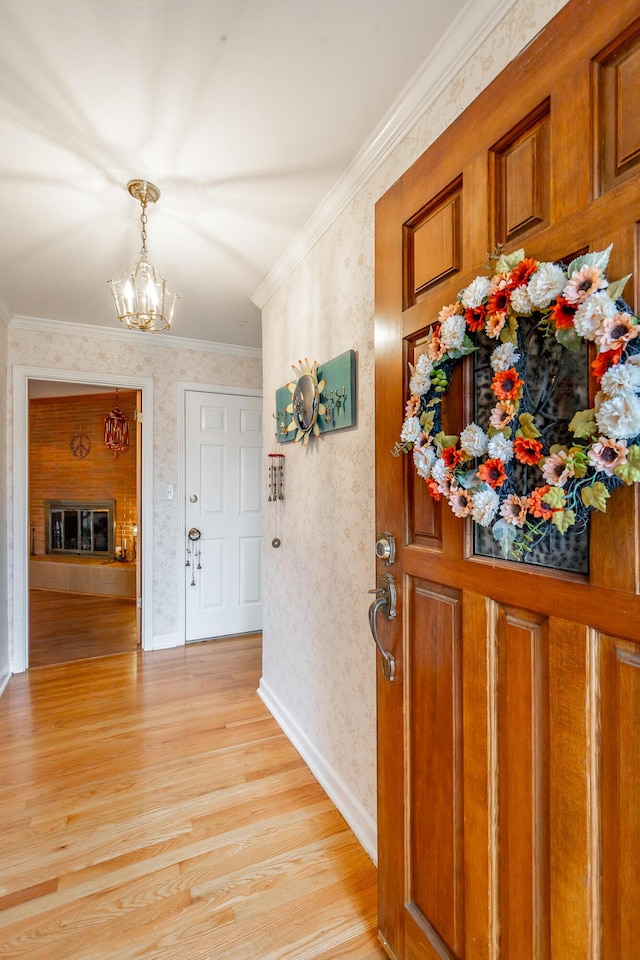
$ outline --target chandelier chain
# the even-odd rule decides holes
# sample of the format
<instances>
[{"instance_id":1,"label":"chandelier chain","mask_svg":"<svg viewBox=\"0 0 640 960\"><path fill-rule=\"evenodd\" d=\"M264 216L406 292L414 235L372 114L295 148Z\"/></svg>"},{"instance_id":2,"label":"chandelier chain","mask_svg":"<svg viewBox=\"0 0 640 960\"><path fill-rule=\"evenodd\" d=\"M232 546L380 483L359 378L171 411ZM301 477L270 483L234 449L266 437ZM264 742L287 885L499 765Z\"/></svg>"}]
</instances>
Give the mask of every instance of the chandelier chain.
<instances>
[{"instance_id":1,"label":"chandelier chain","mask_svg":"<svg viewBox=\"0 0 640 960\"><path fill-rule=\"evenodd\" d=\"M142 210L140 218L141 224L141 238L142 242L141 255L146 260L147 253L147 249L146 245L147 235L146 227L148 220L146 213L147 201L141 201Z\"/></svg>"}]
</instances>

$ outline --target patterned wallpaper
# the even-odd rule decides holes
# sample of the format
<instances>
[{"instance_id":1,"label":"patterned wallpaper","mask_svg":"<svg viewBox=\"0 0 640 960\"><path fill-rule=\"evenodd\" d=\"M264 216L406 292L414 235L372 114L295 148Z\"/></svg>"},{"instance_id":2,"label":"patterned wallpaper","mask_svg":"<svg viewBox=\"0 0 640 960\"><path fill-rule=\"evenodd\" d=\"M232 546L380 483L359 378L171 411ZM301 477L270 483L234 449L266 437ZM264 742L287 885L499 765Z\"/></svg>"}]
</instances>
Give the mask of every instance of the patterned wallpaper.
<instances>
[{"instance_id":1,"label":"patterned wallpaper","mask_svg":"<svg viewBox=\"0 0 640 960\"><path fill-rule=\"evenodd\" d=\"M53 369L109 373L121 371L128 376L152 378L154 383L154 411L153 466L154 486L172 484L177 491L178 479L178 382L191 382L209 385L241 386L257 389L261 388L261 360L154 344L151 338L134 332L130 341L104 339L56 332L45 333L10 327L8 342L8 369L15 365ZM178 557L178 541L177 520L178 506L175 500L154 502L153 581L154 585L153 636L168 636L177 633ZM7 457L11 459L12 383L1 394L8 397ZM12 465L7 463L7 481L10 488ZM7 494L11 503L11 488Z\"/></svg>"},{"instance_id":2,"label":"patterned wallpaper","mask_svg":"<svg viewBox=\"0 0 640 960\"><path fill-rule=\"evenodd\" d=\"M307 448L286 446L286 502L266 513L266 545L263 683L286 713L293 728L300 730L338 782L343 784L354 810L361 809L375 833L376 797L376 722L374 645L368 629L367 612L375 580L374 451L374 203L563 5L566 0L518 1L474 56L274 294L263 309L263 345L265 422L271 422L274 390L291 377L290 364L303 357L322 362L352 347L357 352L358 426L311 442ZM276 551L268 546L276 532L283 545ZM265 444L271 446L274 438L265 436Z\"/></svg>"}]
</instances>

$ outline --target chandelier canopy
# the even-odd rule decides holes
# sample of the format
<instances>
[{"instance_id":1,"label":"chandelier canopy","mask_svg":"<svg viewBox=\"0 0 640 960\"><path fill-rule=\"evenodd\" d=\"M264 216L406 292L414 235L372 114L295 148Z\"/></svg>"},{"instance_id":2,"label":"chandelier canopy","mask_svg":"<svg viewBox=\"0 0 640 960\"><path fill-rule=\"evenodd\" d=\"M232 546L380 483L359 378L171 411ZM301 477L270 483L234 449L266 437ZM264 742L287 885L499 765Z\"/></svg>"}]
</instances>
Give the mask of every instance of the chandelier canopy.
<instances>
[{"instance_id":1,"label":"chandelier canopy","mask_svg":"<svg viewBox=\"0 0 640 960\"><path fill-rule=\"evenodd\" d=\"M147 218L146 209L149 202L156 203L160 196L160 190L153 184L145 180L135 180L128 181L127 190L141 205L141 237L142 243L139 260L118 280L110 280L118 319L129 327L152 333L170 328L174 317L178 296L170 294L167 289L165 280L156 269L147 261L146 232Z\"/></svg>"}]
</instances>

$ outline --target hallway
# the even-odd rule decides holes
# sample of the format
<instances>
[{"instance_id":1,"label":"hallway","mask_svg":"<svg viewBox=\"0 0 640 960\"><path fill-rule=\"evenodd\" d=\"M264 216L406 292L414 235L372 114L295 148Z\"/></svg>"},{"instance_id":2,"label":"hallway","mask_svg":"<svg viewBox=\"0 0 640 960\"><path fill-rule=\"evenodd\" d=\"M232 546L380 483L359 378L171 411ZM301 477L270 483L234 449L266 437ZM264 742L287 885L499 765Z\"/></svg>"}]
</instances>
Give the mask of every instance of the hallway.
<instances>
[{"instance_id":1,"label":"hallway","mask_svg":"<svg viewBox=\"0 0 640 960\"><path fill-rule=\"evenodd\" d=\"M384 960L376 935L376 871L342 818L255 694L261 671L261 637L256 635L146 654L135 652L37 669L14 677L0 702L0 801L3 823L2 859L0 863L0 957L15 960L214 960Z\"/></svg>"}]
</instances>

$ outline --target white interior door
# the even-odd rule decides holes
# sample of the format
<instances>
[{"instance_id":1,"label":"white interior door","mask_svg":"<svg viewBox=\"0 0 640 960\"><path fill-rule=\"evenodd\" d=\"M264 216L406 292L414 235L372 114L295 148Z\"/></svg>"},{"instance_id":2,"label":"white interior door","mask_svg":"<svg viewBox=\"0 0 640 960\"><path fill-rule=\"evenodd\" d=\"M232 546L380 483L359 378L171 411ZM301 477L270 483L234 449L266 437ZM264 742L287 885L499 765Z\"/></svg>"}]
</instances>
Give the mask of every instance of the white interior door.
<instances>
[{"instance_id":1,"label":"white interior door","mask_svg":"<svg viewBox=\"0 0 640 960\"><path fill-rule=\"evenodd\" d=\"M262 626L262 540L263 532L261 468L262 438L262 398L210 392L186 391L185 534L186 618L186 642L260 630Z\"/></svg>"}]
</instances>

